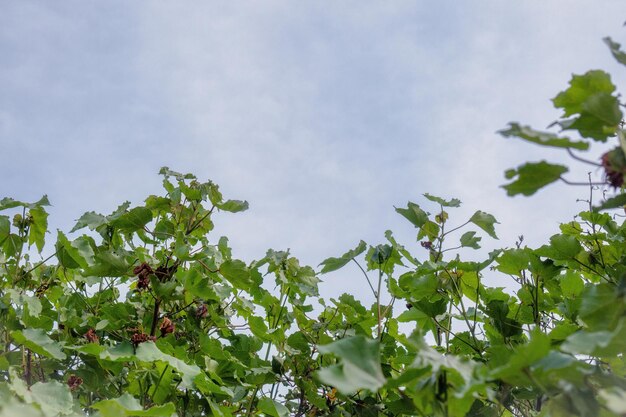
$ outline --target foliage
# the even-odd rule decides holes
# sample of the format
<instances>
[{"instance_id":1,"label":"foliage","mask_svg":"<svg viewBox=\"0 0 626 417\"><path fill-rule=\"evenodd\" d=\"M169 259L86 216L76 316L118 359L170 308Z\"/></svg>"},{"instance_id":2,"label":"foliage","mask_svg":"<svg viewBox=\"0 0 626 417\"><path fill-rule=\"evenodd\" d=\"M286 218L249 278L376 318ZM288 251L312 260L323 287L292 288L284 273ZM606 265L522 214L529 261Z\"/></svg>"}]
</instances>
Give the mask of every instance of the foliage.
<instances>
[{"instance_id":1,"label":"foliage","mask_svg":"<svg viewBox=\"0 0 626 417\"><path fill-rule=\"evenodd\" d=\"M110 215L86 212L68 234L58 230L53 244L48 238L47 197L32 204L5 198L0 204L0 304L0 416L190 416L194 415L339 416L566 416L610 416L626 414L626 367L623 356L626 345L626 224L591 206L537 249L517 245L467 259L469 250L478 250L483 237L497 239L495 217L479 210L460 223L449 214L462 203L426 194L422 205L413 202L395 210L416 228L417 250L400 245L389 230L384 243L372 246L362 241L342 256L322 261L320 271L302 264L287 251L269 250L262 259L248 262L234 258L227 238L212 238L214 216L221 212L238 212L248 208L246 201L225 200L216 184L162 168L164 195L147 197L140 207L124 203ZM554 125L581 136L576 140L513 123L502 134L545 146L586 151L591 143L623 138L618 97L607 73L592 71L572 79L570 87L553 100L564 116ZM325 301L317 296L320 276L355 264L377 300L369 307L348 293ZM525 164L507 173L509 194L530 194L562 177L568 167L543 161ZM624 173L621 143L602 162L608 183L621 189ZM609 39L610 51L623 63L624 53ZM604 207L619 207L625 203L620 193ZM498 287L487 286L486 279L503 283Z\"/></svg>"}]
</instances>

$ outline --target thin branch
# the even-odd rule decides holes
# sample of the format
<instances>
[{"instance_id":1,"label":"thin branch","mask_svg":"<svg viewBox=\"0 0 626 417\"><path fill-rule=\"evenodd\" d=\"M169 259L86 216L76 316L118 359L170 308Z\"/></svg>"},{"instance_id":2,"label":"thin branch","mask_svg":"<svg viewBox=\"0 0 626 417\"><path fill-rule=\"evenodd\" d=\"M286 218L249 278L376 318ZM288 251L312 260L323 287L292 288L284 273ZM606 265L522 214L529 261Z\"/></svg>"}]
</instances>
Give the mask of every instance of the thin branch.
<instances>
[{"instance_id":1,"label":"thin branch","mask_svg":"<svg viewBox=\"0 0 626 417\"><path fill-rule=\"evenodd\" d=\"M360 264L353 258L351 260L356 263L364 275L370 288L372 291L374 296L376 297L377 295L376 291L371 283L371 282L367 274Z\"/></svg>"},{"instance_id":2,"label":"thin branch","mask_svg":"<svg viewBox=\"0 0 626 417\"><path fill-rule=\"evenodd\" d=\"M605 182L575 182L567 180L561 176L558 178L565 183L569 185L580 186L600 186L608 184Z\"/></svg>"},{"instance_id":3,"label":"thin branch","mask_svg":"<svg viewBox=\"0 0 626 417\"><path fill-rule=\"evenodd\" d=\"M574 159L584 163L592 165L598 167L602 167L602 165L596 162L585 159L578 156L574 154L570 148L566 148L567 151L570 156Z\"/></svg>"}]
</instances>

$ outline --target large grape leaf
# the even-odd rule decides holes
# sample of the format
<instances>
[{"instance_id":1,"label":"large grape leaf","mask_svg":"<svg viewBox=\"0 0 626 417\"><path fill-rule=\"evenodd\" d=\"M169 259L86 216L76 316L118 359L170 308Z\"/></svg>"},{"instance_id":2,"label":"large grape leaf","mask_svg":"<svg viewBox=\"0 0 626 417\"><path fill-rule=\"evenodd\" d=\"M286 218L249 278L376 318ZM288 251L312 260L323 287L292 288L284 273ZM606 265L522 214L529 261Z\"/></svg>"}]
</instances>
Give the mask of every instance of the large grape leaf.
<instances>
[{"instance_id":1,"label":"large grape leaf","mask_svg":"<svg viewBox=\"0 0 626 417\"><path fill-rule=\"evenodd\" d=\"M320 369L317 373L317 377L324 383L335 387L342 393L351 394L363 389L375 392L385 384L386 380L381 369L379 341L359 336L341 339L330 344L319 346L318 350L324 354L333 354L339 358L339 364Z\"/></svg>"},{"instance_id":2,"label":"large grape leaf","mask_svg":"<svg viewBox=\"0 0 626 417\"><path fill-rule=\"evenodd\" d=\"M60 360L64 360L66 356L62 349L61 345L53 340L41 329L34 329L29 328L25 329L12 331L11 335L16 343L23 345L38 354Z\"/></svg>"}]
</instances>

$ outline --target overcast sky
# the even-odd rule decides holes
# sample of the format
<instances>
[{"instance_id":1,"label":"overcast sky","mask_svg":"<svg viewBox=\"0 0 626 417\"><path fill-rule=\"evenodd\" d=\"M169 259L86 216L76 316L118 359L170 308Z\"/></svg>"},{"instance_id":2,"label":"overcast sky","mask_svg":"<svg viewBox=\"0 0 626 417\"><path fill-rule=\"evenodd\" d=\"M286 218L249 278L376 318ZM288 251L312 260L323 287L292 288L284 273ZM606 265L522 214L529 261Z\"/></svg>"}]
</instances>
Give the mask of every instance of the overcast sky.
<instances>
[{"instance_id":1,"label":"overcast sky","mask_svg":"<svg viewBox=\"0 0 626 417\"><path fill-rule=\"evenodd\" d=\"M50 226L67 230L85 210L109 213L125 199L139 205L147 195L161 192L158 170L162 165L219 183L226 197L249 200L251 209L239 215L217 214L215 239L226 233L238 257L248 261L262 257L268 248L288 249L305 263L316 265L328 256L338 256L362 239L372 244L381 243L388 228L411 250L421 253L411 225L394 212L393 206L405 206L408 200L423 204L423 192L462 199L463 208L451 213L451 223L461 223L478 208L496 215L501 246L512 246L521 233L532 246L543 242L584 206L574 201L588 196L588 190L556 185L531 198L509 198L501 188L504 170L528 160L567 158L495 134L513 120L543 129L559 115L548 100L567 85L571 74L598 68L611 72L618 87L625 85L625 70L614 62L601 38L608 35L626 44L626 6L623 1L587 1L365 2L275 1L243 2L87 1L20 1L0 2L0 195L32 201L47 193L52 203ZM330 295L367 288L355 270L325 276L324 293ZM570 178L585 181L586 166Z\"/></svg>"}]
</instances>

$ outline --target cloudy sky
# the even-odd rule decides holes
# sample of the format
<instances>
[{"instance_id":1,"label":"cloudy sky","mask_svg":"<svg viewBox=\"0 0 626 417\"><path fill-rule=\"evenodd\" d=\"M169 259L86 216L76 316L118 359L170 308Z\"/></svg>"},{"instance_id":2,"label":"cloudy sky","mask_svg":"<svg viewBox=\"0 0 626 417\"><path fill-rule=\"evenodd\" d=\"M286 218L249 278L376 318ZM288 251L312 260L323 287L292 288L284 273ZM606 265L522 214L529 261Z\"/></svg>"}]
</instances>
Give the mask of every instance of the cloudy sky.
<instances>
[{"instance_id":1,"label":"cloudy sky","mask_svg":"<svg viewBox=\"0 0 626 417\"><path fill-rule=\"evenodd\" d=\"M159 167L164 166L218 182L227 197L249 200L251 209L239 215L218 214L216 235L228 234L237 256L249 260L261 258L267 248L286 249L310 265L344 252L362 239L374 244L384 241L384 231L391 228L408 247L420 252L411 225L394 212L393 206L404 206L408 200L425 204L422 193L461 198L464 207L450 214L452 223L461 223L478 208L491 213L500 221L498 246L512 246L521 233L531 245L539 245L583 207L575 199L587 197L588 190L556 185L531 198L508 198L502 188L504 170L531 159L567 160L560 155L498 136L495 132L515 120L543 129L559 115L548 100L566 86L571 74L598 68L612 72L618 87L626 81L624 68L616 65L600 38L608 35L626 44L624 0L598 1L361 2L277 1L250 2L80 1L2 1L0 3L0 195L32 201L47 193L52 203L50 226L67 230L85 210L108 213L126 199L138 205L149 194L160 193ZM365 289L359 275L348 271L325 276L325 294ZM570 177L584 181L586 166Z\"/></svg>"}]
</instances>

